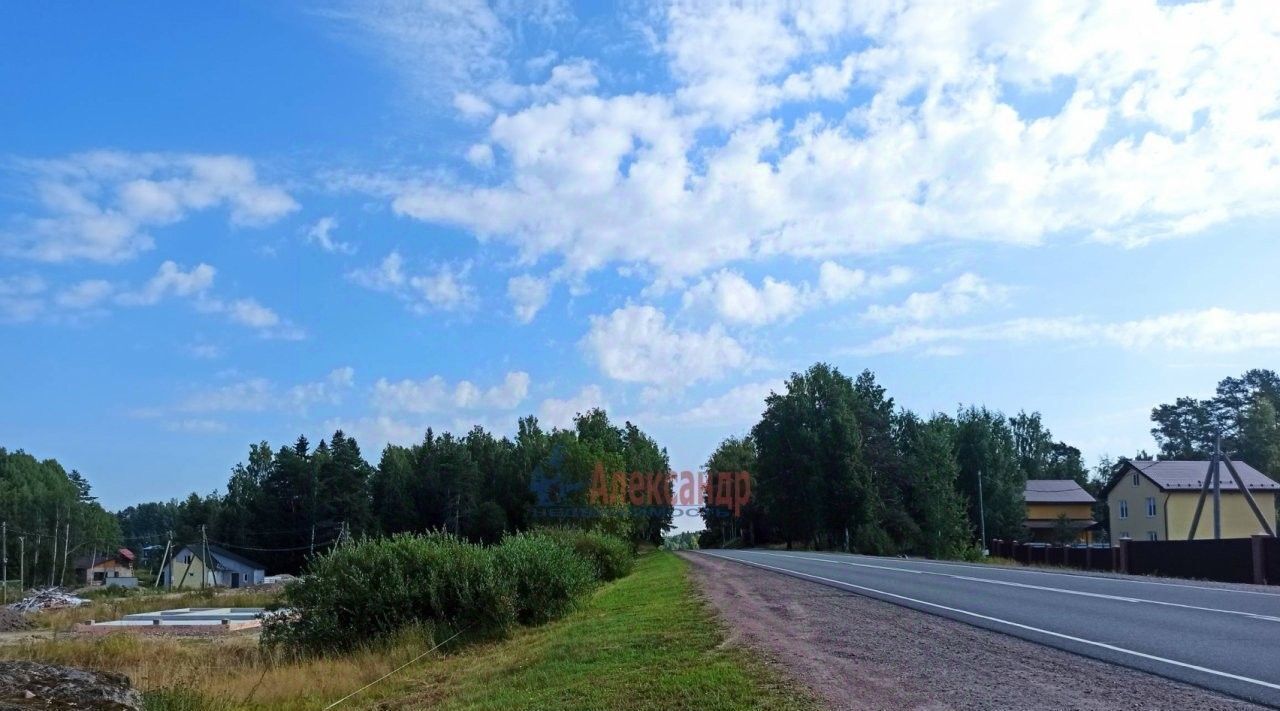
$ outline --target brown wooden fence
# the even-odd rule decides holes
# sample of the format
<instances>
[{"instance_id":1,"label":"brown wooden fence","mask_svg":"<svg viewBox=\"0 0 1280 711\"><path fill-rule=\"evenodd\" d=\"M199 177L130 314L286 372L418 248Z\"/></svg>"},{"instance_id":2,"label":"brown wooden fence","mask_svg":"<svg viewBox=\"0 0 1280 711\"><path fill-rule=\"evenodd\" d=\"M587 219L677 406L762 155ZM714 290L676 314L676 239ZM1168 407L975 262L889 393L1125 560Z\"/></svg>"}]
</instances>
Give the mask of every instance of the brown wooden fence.
<instances>
[{"instance_id":1,"label":"brown wooden fence","mask_svg":"<svg viewBox=\"0 0 1280 711\"><path fill-rule=\"evenodd\" d=\"M1113 546L1056 545L998 540L993 540L990 547L992 555L1007 558L1026 565L1046 565L1144 575L1154 575L1231 582L1280 585L1280 538L1260 535L1251 538L1184 541L1136 541L1125 539Z\"/></svg>"}]
</instances>

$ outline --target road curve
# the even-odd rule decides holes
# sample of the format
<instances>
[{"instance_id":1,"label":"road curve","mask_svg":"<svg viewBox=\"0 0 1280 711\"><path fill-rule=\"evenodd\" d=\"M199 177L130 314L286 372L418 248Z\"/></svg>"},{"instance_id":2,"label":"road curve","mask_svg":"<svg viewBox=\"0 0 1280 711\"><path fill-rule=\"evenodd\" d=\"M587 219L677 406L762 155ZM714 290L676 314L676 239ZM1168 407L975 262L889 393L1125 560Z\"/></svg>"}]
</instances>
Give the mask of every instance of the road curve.
<instances>
[{"instance_id":1,"label":"road curve","mask_svg":"<svg viewBox=\"0 0 1280 711\"><path fill-rule=\"evenodd\" d=\"M715 550L702 553L789 575L1058 648L1226 693L1240 698L1280 708L1280 594L1248 589L1097 576L1030 569L829 553L750 550Z\"/></svg>"}]
</instances>

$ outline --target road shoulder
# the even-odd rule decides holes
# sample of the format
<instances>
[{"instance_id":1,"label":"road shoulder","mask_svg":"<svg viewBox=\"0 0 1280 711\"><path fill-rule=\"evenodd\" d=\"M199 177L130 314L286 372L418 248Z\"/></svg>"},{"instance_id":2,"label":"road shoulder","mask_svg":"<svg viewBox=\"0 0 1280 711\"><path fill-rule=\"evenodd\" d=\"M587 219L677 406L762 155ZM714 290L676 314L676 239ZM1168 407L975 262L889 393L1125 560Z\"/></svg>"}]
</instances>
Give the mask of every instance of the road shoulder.
<instances>
[{"instance_id":1,"label":"road shoulder","mask_svg":"<svg viewBox=\"0 0 1280 711\"><path fill-rule=\"evenodd\" d=\"M1064 708L1087 710L1195 708L1202 709L1256 709L1260 707L1146 673L1112 665L825 586L703 554L686 553L695 581L730 630L730 642L752 647L820 695L833 709Z\"/></svg>"}]
</instances>

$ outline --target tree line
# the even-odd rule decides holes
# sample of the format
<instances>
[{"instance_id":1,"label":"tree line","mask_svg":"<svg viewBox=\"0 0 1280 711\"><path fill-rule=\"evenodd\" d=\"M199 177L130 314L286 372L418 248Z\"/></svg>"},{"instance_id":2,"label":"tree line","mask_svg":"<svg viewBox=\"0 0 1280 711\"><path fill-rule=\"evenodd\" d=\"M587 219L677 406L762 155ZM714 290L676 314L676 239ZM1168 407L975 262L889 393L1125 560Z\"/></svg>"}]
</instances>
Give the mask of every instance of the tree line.
<instances>
[{"instance_id":1,"label":"tree line","mask_svg":"<svg viewBox=\"0 0 1280 711\"><path fill-rule=\"evenodd\" d=\"M646 541L658 544L672 523L671 506L635 511L628 505L606 508L590 507L598 515L584 516L592 473L599 466L610 472L667 472L671 468L666 451L632 423L613 424L604 410L595 409L577 416L573 428L544 430L533 416L520 419L514 438L498 437L478 426L462 436L428 430L420 443L411 446L387 445L375 467L365 460L355 439L339 431L314 446L304 437L274 450L267 441L251 445L246 460L233 468L224 493L192 494L183 500L141 503L118 513L124 536L145 545L186 544L207 540L265 564L269 571L297 572L312 554L326 550L341 538L386 535L409 531L441 530L478 542L496 542L504 533L526 530L539 525L576 527L613 533L635 543Z\"/></svg>"},{"instance_id":2,"label":"tree line","mask_svg":"<svg viewBox=\"0 0 1280 711\"><path fill-rule=\"evenodd\" d=\"M701 545L786 543L878 554L910 553L937 557L958 557L972 554L983 523L988 538L1023 536L1025 482L1029 479L1072 479L1096 491L1101 486L1085 466L1079 450L1054 438L1037 413L1021 412L1012 418L983 407L963 407L954 415L934 413L927 418L897 407L869 370L854 379L821 362L787 379L783 392L767 396L764 413L747 436L726 438L705 462L707 471L750 471L753 499L735 515L725 507L705 506Z\"/></svg>"},{"instance_id":3,"label":"tree line","mask_svg":"<svg viewBox=\"0 0 1280 711\"><path fill-rule=\"evenodd\" d=\"M6 561L0 580L22 581L22 586L59 584L73 577L75 560L80 557L106 552L120 541L120 530L116 518L97 503L88 481L76 470L66 471L55 459L40 460L20 450L9 451L0 446L0 534L0 557Z\"/></svg>"}]
</instances>

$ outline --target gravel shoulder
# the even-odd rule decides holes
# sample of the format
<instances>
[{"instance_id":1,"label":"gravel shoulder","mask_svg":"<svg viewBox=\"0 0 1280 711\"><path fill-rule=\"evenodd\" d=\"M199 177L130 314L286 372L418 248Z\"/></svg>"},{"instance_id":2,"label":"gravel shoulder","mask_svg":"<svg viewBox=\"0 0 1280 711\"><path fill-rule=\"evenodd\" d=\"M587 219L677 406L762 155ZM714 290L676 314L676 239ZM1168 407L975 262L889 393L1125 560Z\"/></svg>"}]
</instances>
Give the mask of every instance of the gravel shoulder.
<instances>
[{"instance_id":1,"label":"gravel shoulder","mask_svg":"<svg viewBox=\"0 0 1280 711\"><path fill-rule=\"evenodd\" d=\"M1223 710L1264 708L1143 672L1138 672L796 578L696 553L681 553L689 561L692 576L729 630L729 643L752 647L823 698L835 710L895 709L1009 709L1042 708L1093 710L1189 708Z\"/></svg>"}]
</instances>

